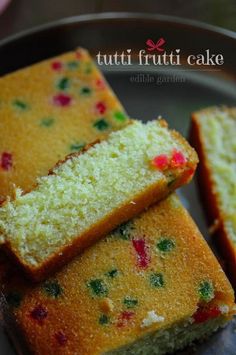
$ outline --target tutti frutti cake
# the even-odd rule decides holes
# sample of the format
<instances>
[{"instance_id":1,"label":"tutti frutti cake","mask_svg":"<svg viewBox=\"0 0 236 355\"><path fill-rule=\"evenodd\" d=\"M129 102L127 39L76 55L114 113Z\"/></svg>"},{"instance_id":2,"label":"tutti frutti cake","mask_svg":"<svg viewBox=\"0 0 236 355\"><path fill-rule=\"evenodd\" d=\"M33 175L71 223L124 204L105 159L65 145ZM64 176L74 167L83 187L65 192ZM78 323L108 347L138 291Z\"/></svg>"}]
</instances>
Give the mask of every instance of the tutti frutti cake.
<instances>
[{"instance_id":1,"label":"tutti frutti cake","mask_svg":"<svg viewBox=\"0 0 236 355\"><path fill-rule=\"evenodd\" d=\"M232 282L236 285L236 143L235 139L236 133L236 107L212 107L193 113L192 117L191 140L199 155L200 159L199 173L198 175L201 186L201 190L204 191L203 197L209 217L209 221L212 226L211 230L220 246L220 250L225 259Z\"/></svg>"},{"instance_id":2,"label":"tutti frutti cake","mask_svg":"<svg viewBox=\"0 0 236 355\"><path fill-rule=\"evenodd\" d=\"M7 283L4 288L7 304L14 317L18 330L18 339L25 338L29 350L34 354L42 355L46 354L81 355L111 354L158 355L176 351L188 345L194 340L207 337L214 331L225 324L231 319L234 312L234 298L233 291L223 271L191 218L174 194L131 221L120 226L105 238L86 250L62 270L35 288L23 282L12 272L6 275Z\"/></svg>"},{"instance_id":3,"label":"tutti frutti cake","mask_svg":"<svg viewBox=\"0 0 236 355\"><path fill-rule=\"evenodd\" d=\"M4 202L0 210L0 239L7 250L11 252L34 280L41 280L52 271L56 270L92 243L105 235L120 224L132 218L154 203L165 197L176 188L190 181L195 171L198 160L196 153L183 138L177 132L169 130L166 121L158 119L145 124L140 121L133 121L126 127L109 135L107 139L83 150L83 152L71 155L53 169L49 175L38 179L36 187L27 193L22 193L20 189L16 189L14 200Z\"/></svg>"},{"instance_id":4,"label":"tutti frutti cake","mask_svg":"<svg viewBox=\"0 0 236 355\"><path fill-rule=\"evenodd\" d=\"M168 199L146 211L143 215L128 223L120 226L109 236L96 244L75 259L54 276L36 287L24 279L17 269L11 265L2 257L0 262L1 286L7 306L3 308L6 328L17 344L23 337L28 349L35 354L89 354L114 353L122 348L121 353L138 354L139 349L148 354L163 353L181 348L189 344L195 339L207 336L230 319L233 312L233 292L222 270L188 214L175 196L171 195ZM126 126L128 120L120 104L84 50L74 53L66 54L39 64L33 67L40 82L47 79L42 75L41 66L47 69L47 77L52 79L41 84L33 93L41 98L48 89L50 99L56 90L55 79L67 69L67 59L80 65L84 55L91 64L92 74L85 70L81 88L88 87L88 83L99 83L92 95L83 97L83 110L77 110L76 116L67 110L70 106L66 105L57 108L57 112L69 122L68 139L63 138L66 127L49 123L38 127L39 119L33 115L27 117L27 130L21 132L21 139L16 150L12 151L12 143L20 128L5 117L0 132L8 132L8 138L2 148L1 194L3 201L8 195L13 196L12 182L27 192L34 186L37 177L45 175L52 165L59 159L63 159L68 152L78 150L87 142L105 138L110 131ZM99 94L103 93L103 101L109 109L102 115L94 114L95 97ZM71 72L71 78L78 77L83 64ZM156 166L165 166L166 159L162 157L155 160ZM24 143L31 133L32 137L28 151ZM17 329L17 339L13 334L13 321ZM8 94L10 103L16 97ZM18 81L16 72L14 80L15 87ZM18 160L16 154L18 149L21 153ZM26 74L31 72L32 68L26 68ZM48 136L43 134L45 129L49 130ZM52 142L58 145L54 152ZM131 344L134 350L126 348ZM37 157L37 161L33 161L32 156ZM1 136L0 145L4 142ZM40 155L43 147L44 155Z\"/></svg>"}]
</instances>

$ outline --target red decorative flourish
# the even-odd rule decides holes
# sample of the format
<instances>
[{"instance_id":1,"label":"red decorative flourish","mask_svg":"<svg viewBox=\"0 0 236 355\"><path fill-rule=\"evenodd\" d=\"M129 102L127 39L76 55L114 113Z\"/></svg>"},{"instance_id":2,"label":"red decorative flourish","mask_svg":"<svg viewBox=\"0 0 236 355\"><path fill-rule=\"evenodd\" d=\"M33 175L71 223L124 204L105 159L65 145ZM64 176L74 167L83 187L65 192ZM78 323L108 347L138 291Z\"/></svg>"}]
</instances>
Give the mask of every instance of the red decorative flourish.
<instances>
[{"instance_id":1,"label":"red decorative flourish","mask_svg":"<svg viewBox=\"0 0 236 355\"><path fill-rule=\"evenodd\" d=\"M164 38L160 38L155 44L153 41L154 40L149 39L146 41L146 45L149 46L147 49L149 51L157 50L159 52L163 52L164 50L164 48L160 48L165 44L166 40L165 42Z\"/></svg>"}]
</instances>

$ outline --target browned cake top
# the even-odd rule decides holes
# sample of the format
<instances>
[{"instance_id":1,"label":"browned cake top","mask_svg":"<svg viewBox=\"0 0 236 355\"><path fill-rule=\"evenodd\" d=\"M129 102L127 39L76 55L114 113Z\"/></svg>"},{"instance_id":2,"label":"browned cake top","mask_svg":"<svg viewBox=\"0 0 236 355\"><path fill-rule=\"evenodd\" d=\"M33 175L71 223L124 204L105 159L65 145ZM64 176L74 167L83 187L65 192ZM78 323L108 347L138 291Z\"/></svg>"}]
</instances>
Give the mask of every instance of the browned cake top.
<instances>
[{"instance_id":1,"label":"browned cake top","mask_svg":"<svg viewBox=\"0 0 236 355\"><path fill-rule=\"evenodd\" d=\"M30 190L35 183L37 177L46 175L49 169L71 152L79 151L85 144L93 141L98 138L104 138L110 131L123 127L127 118L121 105L96 67L87 51L79 48L77 51L68 53L42 62L0 78L1 93L0 94L0 200L12 192L12 184L16 184L24 190Z\"/></svg>"}]
</instances>

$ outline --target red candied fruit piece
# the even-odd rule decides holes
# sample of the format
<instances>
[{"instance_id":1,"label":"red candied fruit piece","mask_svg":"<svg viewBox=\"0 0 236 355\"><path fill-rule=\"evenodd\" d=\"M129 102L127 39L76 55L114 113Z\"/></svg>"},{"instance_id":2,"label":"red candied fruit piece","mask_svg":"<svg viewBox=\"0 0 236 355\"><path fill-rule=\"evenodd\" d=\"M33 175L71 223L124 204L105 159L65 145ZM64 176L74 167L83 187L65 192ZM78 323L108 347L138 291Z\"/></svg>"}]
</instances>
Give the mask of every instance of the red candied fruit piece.
<instances>
[{"instance_id":1,"label":"red candied fruit piece","mask_svg":"<svg viewBox=\"0 0 236 355\"><path fill-rule=\"evenodd\" d=\"M202 323L210 319L212 319L218 317L221 313L218 307L212 307L214 308L204 309L199 308L195 313L193 316L194 322L197 323Z\"/></svg>"},{"instance_id":2,"label":"red candied fruit piece","mask_svg":"<svg viewBox=\"0 0 236 355\"><path fill-rule=\"evenodd\" d=\"M1 165L2 169L6 170L10 170L10 169L12 166L12 154L7 152L3 152L1 158Z\"/></svg>"},{"instance_id":3,"label":"red candied fruit piece","mask_svg":"<svg viewBox=\"0 0 236 355\"><path fill-rule=\"evenodd\" d=\"M175 150L174 150L172 154L171 161L171 167L176 168L177 168L181 167L185 165L187 161L186 158L182 152Z\"/></svg>"},{"instance_id":4,"label":"red candied fruit piece","mask_svg":"<svg viewBox=\"0 0 236 355\"><path fill-rule=\"evenodd\" d=\"M106 105L102 102L98 102L96 105L96 109L99 114L104 114L106 110Z\"/></svg>"},{"instance_id":5,"label":"red candied fruit piece","mask_svg":"<svg viewBox=\"0 0 236 355\"><path fill-rule=\"evenodd\" d=\"M5 203L5 198L1 198L0 196L0 207L3 203L4 201Z\"/></svg>"},{"instance_id":6,"label":"red candied fruit piece","mask_svg":"<svg viewBox=\"0 0 236 355\"><path fill-rule=\"evenodd\" d=\"M61 94L56 95L53 97L53 101L54 105L62 107L68 106L70 105L72 100L71 96L67 95L69 94L59 93Z\"/></svg>"},{"instance_id":7,"label":"red candied fruit piece","mask_svg":"<svg viewBox=\"0 0 236 355\"><path fill-rule=\"evenodd\" d=\"M62 63L59 61L55 61L51 63L51 65L52 69L56 71L60 71L62 68Z\"/></svg>"},{"instance_id":8,"label":"red candied fruit piece","mask_svg":"<svg viewBox=\"0 0 236 355\"><path fill-rule=\"evenodd\" d=\"M165 154L161 154L153 158L152 163L152 165L159 169L160 170L165 170L168 166L169 160L167 155Z\"/></svg>"},{"instance_id":9,"label":"red candied fruit piece","mask_svg":"<svg viewBox=\"0 0 236 355\"><path fill-rule=\"evenodd\" d=\"M33 310L32 310L30 314L31 318L39 322L39 323L43 323L41 322L46 318L48 314L48 310L44 307L41 305L36 306Z\"/></svg>"},{"instance_id":10,"label":"red candied fruit piece","mask_svg":"<svg viewBox=\"0 0 236 355\"><path fill-rule=\"evenodd\" d=\"M95 83L96 87L100 89L104 89L106 85L105 86L105 82L101 79L97 79Z\"/></svg>"},{"instance_id":11,"label":"red candied fruit piece","mask_svg":"<svg viewBox=\"0 0 236 355\"><path fill-rule=\"evenodd\" d=\"M126 325L128 321L130 321L133 317L135 313L131 311L123 311L119 316L118 320L117 327L122 327Z\"/></svg>"},{"instance_id":12,"label":"red candied fruit piece","mask_svg":"<svg viewBox=\"0 0 236 355\"><path fill-rule=\"evenodd\" d=\"M133 239L132 242L134 248L137 254L137 258L138 266L141 268L146 268L150 262L150 257L147 252L147 248L146 243L144 239Z\"/></svg>"},{"instance_id":13,"label":"red candied fruit piece","mask_svg":"<svg viewBox=\"0 0 236 355\"><path fill-rule=\"evenodd\" d=\"M82 52L78 50L75 52L76 59L77 58L79 60L81 60L83 56Z\"/></svg>"},{"instance_id":14,"label":"red candied fruit piece","mask_svg":"<svg viewBox=\"0 0 236 355\"><path fill-rule=\"evenodd\" d=\"M68 341L67 336L61 331L59 331L54 334L56 340L60 346L62 346L66 345L67 341Z\"/></svg>"},{"instance_id":15,"label":"red candied fruit piece","mask_svg":"<svg viewBox=\"0 0 236 355\"><path fill-rule=\"evenodd\" d=\"M190 168L184 172L181 179L181 184L184 184L188 182L193 175L195 171L195 168Z\"/></svg>"}]
</instances>

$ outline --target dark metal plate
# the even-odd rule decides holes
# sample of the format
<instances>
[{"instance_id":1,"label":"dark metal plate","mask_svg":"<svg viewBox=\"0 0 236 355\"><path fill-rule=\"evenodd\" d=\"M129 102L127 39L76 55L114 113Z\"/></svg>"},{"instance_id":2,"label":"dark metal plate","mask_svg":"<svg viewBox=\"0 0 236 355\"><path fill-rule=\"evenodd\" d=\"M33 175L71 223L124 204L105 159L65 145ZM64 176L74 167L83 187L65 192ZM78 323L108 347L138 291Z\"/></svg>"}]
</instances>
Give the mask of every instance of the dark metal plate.
<instances>
[{"instance_id":1,"label":"dark metal plate","mask_svg":"<svg viewBox=\"0 0 236 355\"><path fill-rule=\"evenodd\" d=\"M173 68L151 66L143 68L137 65L130 67L102 67L107 79L125 107L130 116L144 120L148 120L161 115L169 121L170 126L176 128L187 137L190 120L190 113L200 108L217 104L236 105L236 34L232 32L206 25L164 16L154 15L116 13L112 14L84 15L59 21L12 37L0 43L0 75L4 74L74 48L80 46L87 47L94 56L99 51L105 53L125 50L130 47L134 52L146 47L145 43L148 38L155 40L161 37L165 37L168 48L180 48L183 55L202 53L208 47L212 53L223 53L225 62L220 71L193 70L184 68L177 70ZM212 338L183 353L191 354L196 351L197 355L231 355L236 354L236 324L233 320L229 326L218 332ZM184 203L189 210L203 234L208 239L207 227L195 184L194 182L179 192ZM3 333L0 333L0 346L2 355L12 355L13 351Z\"/></svg>"}]
</instances>

